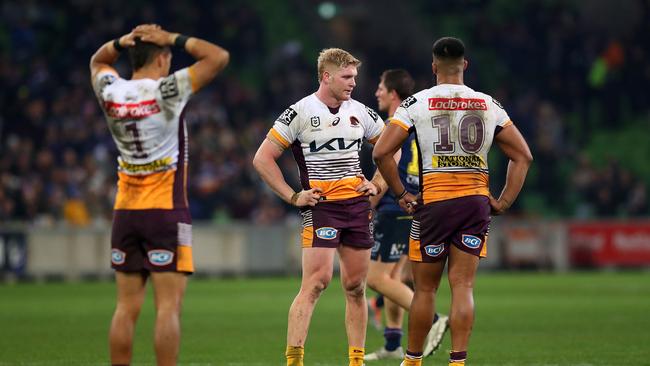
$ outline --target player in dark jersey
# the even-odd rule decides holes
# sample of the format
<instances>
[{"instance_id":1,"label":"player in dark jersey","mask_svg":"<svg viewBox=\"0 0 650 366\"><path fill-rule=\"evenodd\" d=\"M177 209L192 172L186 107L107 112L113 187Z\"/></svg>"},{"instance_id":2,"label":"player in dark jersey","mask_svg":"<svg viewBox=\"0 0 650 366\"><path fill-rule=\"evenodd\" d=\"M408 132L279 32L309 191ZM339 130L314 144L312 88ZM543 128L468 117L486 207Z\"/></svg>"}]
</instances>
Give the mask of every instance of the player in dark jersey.
<instances>
[{"instance_id":1,"label":"player in dark jersey","mask_svg":"<svg viewBox=\"0 0 650 366\"><path fill-rule=\"evenodd\" d=\"M371 205L376 211L374 223L374 236L375 244L371 253L371 262L368 277L368 285L384 296L386 316L386 326L384 330L385 343L383 347L365 357L367 361L389 358L400 359L404 357L401 343L403 315L404 311L409 309L413 296L413 290L401 281L404 266L407 261L409 233L413 217L402 210L396 200L396 196L383 185L385 194L370 197ZM393 69L383 72L375 95L378 101L379 110L387 113L390 118L402 101L413 93L414 81L407 71L400 69ZM407 191L416 195L419 189L419 160L414 134L411 134L402 145L401 150L397 153L399 177ZM437 349L447 328L448 316L436 316L425 345L425 354L429 355Z\"/></svg>"}]
</instances>

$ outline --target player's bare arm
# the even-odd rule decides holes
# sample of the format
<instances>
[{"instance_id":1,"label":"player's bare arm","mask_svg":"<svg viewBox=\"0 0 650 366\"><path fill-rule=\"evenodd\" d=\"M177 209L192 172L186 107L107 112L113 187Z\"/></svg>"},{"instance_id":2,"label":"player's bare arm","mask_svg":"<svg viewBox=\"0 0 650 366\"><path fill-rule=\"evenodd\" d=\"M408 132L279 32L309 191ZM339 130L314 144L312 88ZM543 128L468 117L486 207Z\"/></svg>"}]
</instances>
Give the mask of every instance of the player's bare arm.
<instances>
[{"instance_id":1,"label":"player's bare arm","mask_svg":"<svg viewBox=\"0 0 650 366\"><path fill-rule=\"evenodd\" d=\"M193 90L198 91L210 82L225 68L229 61L229 52L222 48L210 42L194 37L189 37L176 33L172 33L158 27L142 26L138 26L133 30L133 35L140 38L143 42L150 42L160 46L167 46L182 45L185 36L184 47L186 51L197 60L190 68Z\"/></svg>"},{"instance_id":2,"label":"player's bare arm","mask_svg":"<svg viewBox=\"0 0 650 366\"><path fill-rule=\"evenodd\" d=\"M118 47L125 48L135 45L134 36L133 32L126 34L115 40L107 42L100 47L92 56L90 62L91 80L93 80L96 74L104 69L112 70L116 75L117 73L112 65L116 62L119 57L120 53L115 47L115 43L118 42Z\"/></svg>"},{"instance_id":3,"label":"player's bare arm","mask_svg":"<svg viewBox=\"0 0 650 366\"><path fill-rule=\"evenodd\" d=\"M495 140L503 152L509 159L505 185L498 199L490 196L490 204L492 208L492 214L499 215L505 212L512 204L517 197L521 190L528 170L533 158L528 145L519 131L513 124L504 128L500 133L495 136Z\"/></svg>"},{"instance_id":4,"label":"player's bare arm","mask_svg":"<svg viewBox=\"0 0 650 366\"><path fill-rule=\"evenodd\" d=\"M389 188L386 182L378 169L376 169L372 179L370 180L380 189L379 193L375 195L370 197L371 208L375 208L379 203L381 199L386 193ZM401 148L394 154L394 159L397 165L401 158Z\"/></svg>"},{"instance_id":5,"label":"player's bare arm","mask_svg":"<svg viewBox=\"0 0 650 366\"><path fill-rule=\"evenodd\" d=\"M314 206L318 203L322 190L319 188L313 188L309 190L304 190L296 192L287 183L277 163L277 159L281 156L285 149L279 141L273 141L271 137L267 137L262 143L257 151L253 160L253 165L262 178L280 198L286 202L298 207L309 206Z\"/></svg>"},{"instance_id":6,"label":"player's bare arm","mask_svg":"<svg viewBox=\"0 0 650 366\"><path fill-rule=\"evenodd\" d=\"M402 128L394 124L389 124L385 129L379 140L375 145L373 151L373 158L381 175L398 199L401 207L409 213L413 213L416 200L415 196L407 192L399 177L397 166L394 156L400 148L404 141L408 136L408 132Z\"/></svg>"}]
</instances>

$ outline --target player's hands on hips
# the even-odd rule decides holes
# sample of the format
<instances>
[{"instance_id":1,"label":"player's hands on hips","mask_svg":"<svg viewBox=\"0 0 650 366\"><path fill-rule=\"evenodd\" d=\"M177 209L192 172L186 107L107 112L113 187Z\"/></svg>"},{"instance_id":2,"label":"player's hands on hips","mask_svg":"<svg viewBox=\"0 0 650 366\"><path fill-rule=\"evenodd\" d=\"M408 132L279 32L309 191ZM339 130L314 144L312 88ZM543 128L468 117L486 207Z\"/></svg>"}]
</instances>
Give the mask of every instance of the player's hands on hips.
<instances>
[{"instance_id":1,"label":"player's hands on hips","mask_svg":"<svg viewBox=\"0 0 650 366\"><path fill-rule=\"evenodd\" d=\"M132 32L135 37L139 37L142 41L147 42L153 43L161 47L166 46L172 46L177 35L176 33L171 33L164 30L158 25L154 24L144 24L138 26L134 28Z\"/></svg>"},{"instance_id":2,"label":"player's hands on hips","mask_svg":"<svg viewBox=\"0 0 650 366\"><path fill-rule=\"evenodd\" d=\"M489 201L491 208L491 215L497 216L503 214L509 207L509 203L505 200L502 199L500 200L495 199L491 194L489 197Z\"/></svg>"},{"instance_id":3,"label":"player's hands on hips","mask_svg":"<svg viewBox=\"0 0 650 366\"><path fill-rule=\"evenodd\" d=\"M297 197L296 197L294 205L298 207L311 206L315 206L318 202L320 200L322 191L320 188L316 187L308 190L303 190L297 193Z\"/></svg>"},{"instance_id":4,"label":"player's hands on hips","mask_svg":"<svg viewBox=\"0 0 650 366\"><path fill-rule=\"evenodd\" d=\"M413 214L418 203L417 202L418 197L412 194L407 192L398 202L401 208L409 214Z\"/></svg>"},{"instance_id":5,"label":"player's hands on hips","mask_svg":"<svg viewBox=\"0 0 650 366\"><path fill-rule=\"evenodd\" d=\"M378 194L379 190L375 184L370 181L367 180L363 174L357 174L356 177L362 179L362 182L356 187L356 191L362 193L366 196L374 196Z\"/></svg>"}]
</instances>

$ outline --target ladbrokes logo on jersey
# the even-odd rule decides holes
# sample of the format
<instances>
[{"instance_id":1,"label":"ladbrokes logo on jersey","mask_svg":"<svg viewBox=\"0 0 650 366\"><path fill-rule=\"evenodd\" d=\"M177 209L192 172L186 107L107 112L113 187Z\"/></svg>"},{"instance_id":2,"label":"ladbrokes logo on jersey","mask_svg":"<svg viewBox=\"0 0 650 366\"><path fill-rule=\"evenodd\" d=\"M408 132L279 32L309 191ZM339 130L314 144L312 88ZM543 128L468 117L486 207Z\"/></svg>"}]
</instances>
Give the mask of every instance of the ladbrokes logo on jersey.
<instances>
[{"instance_id":1,"label":"ladbrokes logo on jersey","mask_svg":"<svg viewBox=\"0 0 650 366\"><path fill-rule=\"evenodd\" d=\"M105 110L109 117L121 120L128 120L141 119L161 112L160 108L155 100L148 100L137 103L123 103L105 102Z\"/></svg>"},{"instance_id":2,"label":"ladbrokes logo on jersey","mask_svg":"<svg viewBox=\"0 0 650 366\"><path fill-rule=\"evenodd\" d=\"M486 101L482 99L464 98L429 98L429 110L487 110L487 106Z\"/></svg>"}]
</instances>

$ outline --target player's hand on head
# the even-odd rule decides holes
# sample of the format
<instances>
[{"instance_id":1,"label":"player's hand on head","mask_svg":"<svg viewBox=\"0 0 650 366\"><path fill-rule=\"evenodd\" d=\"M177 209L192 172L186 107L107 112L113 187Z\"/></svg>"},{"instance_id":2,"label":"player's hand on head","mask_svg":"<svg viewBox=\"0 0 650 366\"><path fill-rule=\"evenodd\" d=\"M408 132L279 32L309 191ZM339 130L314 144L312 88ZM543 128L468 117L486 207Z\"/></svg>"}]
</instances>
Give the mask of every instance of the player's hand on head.
<instances>
[{"instance_id":1,"label":"player's hand on head","mask_svg":"<svg viewBox=\"0 0 650 366\"><path fill-rule=\"evenodd\" d=\"M363 174L357 174L356 177L362 179L362 182L355 188L357 192L364 193L365 196L375 196L379 191L375 184L370 181L367 180Z\"/></svg>"},{"instance_id":2,"label":"player's hand on head","mask_svg":"<svg viewBox=\"0 0 650 366\"><path fill-rule=\"evenodd\" d=\"M308 190L304 190L298 193L298 195L295 201L295 206L299 207L310 206L315 206L321 198L322 189L317 187Z\"/></svg>"},{"instance_id":3,"label":"player's hand on head","mask_svg":"<svg viewBox=\"0 0 650 366\"><path fill-rule=\"evenodd\" d=\"M414 214L417 204L418 197L412 194L407 192L401 199L399 199L398 203L403 210L410 214Z\"/></svg>"},{"instance_id":4,"label":"player's hand on head","mask_svg":"<svg viewBox=\"0 0 650 366\"><path fill-rule=\"evenodd\" d=\"M135 28L132 33L142 41L145 42L149 42L155 44L159 46L168 46L172 45L175 37L175 34L166 31L156 25L142 25Z\"/></svg>"},{"instance_id":5,"label":"player's hand on head","mask_svg":"<svg viewBox=\"0 0 650 366\"><path fill-rule=\"evenodd\" d=\"M147 24L141 24L137 26L133 29L133 31L138 30L145 30L158 29L162 29L160 25L151 23Z\"/></svg>"},{"instance_id":6,"label":"player's hand on head","mask_svg":"<svg viewBox=\"0 0 650 366\"><path fill-rule=\"evenodd\" d=\"M124 35L119 38L119 44L123 47L131 47L135 45L135 36L133 32Z\"/></svg>"}]
</instances>

